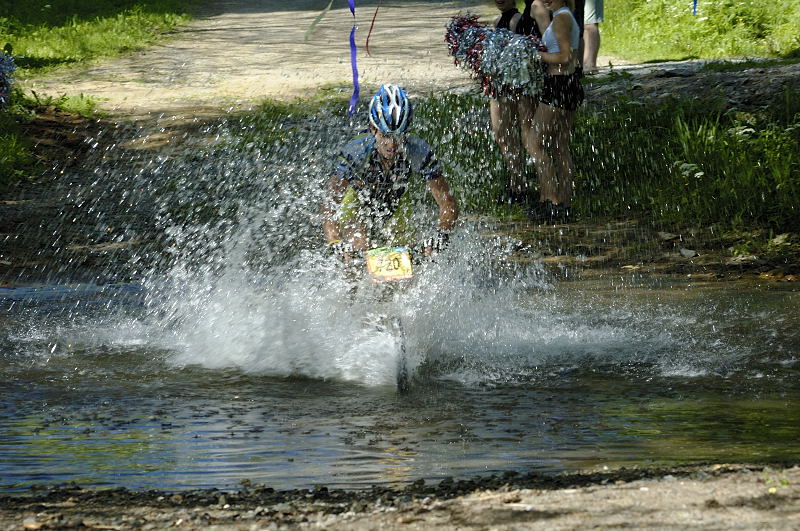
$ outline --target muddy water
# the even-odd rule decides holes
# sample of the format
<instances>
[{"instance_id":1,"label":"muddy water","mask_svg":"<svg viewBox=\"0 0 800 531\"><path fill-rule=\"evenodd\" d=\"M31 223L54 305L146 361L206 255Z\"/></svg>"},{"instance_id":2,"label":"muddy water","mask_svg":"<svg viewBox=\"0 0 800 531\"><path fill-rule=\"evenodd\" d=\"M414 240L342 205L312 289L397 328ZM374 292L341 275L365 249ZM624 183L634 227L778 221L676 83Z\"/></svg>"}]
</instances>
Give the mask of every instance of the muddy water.
<instances>
[{"instance_id":1,"label":"muddy water","mask_svg":"<svg viewBox=\"0 0 800 531\"><path fill-rule=\"evenodd\" d=\"M301 276L278 285L267 281L239 292L231 281L203 293L175 296L175 284L49 285L1 289L0 488L13 490L74 480L84 485L174 489L198 487L232 488L245 479L279 488L327 485L358 487L424 478L463 477L506 471L562 471L602 465L721 461L797 460L800 434L800 340L799 293L746 285L693 286L675 280L551 283L542 272L518 272L489 280L485 272L461 281L445 266L426 274L449 289L439 290L423 282L380 310L327 278L328 296L312 290L322 281ZM411 393L399 396L393 385L394 337L368 321L377 310L403 316L409 351L416 363Z\"/></svg>"}]
</instances>

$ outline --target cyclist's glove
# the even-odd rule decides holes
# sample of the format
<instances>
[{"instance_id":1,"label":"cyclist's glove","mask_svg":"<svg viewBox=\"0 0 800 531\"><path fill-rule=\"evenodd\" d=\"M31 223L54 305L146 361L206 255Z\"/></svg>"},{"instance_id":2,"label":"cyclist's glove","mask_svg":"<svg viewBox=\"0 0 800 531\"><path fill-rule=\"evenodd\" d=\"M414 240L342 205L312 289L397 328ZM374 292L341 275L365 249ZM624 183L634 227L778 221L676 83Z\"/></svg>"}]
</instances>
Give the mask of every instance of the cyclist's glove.
<instances>
[{"instance_id":1,"label":"cyclist's glove","mask_svg":"<svg viewBox=\"0 0 800 531\"><path fill-rule=\"evenodd\" d=\"M343 259L347 256L351 255L353 251L352 245L348 243L344 242L340 240L336 240L328 244L328 248L333 255L340 259Z\"/></svg>"},{"instance_id":2,"label":"cyclist's glove","mask_svg":"<svg viewBox=\"0 0 800 531\"><path fill-rule=\"evenodd\" d=\"M424 249L430 248L433 252L437 253L443 251L447 246L449 242L449 238L450 234L448 231L437 231L436 235L428 239L424 243Z\"/></svg>"}]
</instances>

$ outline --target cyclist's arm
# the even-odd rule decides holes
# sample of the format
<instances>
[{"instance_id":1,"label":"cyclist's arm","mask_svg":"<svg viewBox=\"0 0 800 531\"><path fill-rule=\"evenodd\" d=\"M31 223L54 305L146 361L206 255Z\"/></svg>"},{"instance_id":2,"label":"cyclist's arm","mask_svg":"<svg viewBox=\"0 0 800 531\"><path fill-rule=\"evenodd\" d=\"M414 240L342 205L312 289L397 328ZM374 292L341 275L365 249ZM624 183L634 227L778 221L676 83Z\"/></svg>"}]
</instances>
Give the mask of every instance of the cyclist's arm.
<instances>
[{"instance_id":1,"label":"cyclist's arm","mask_svg":"<svg viewBox=\"0 0 800 531\"><path fill-rule=\"evenodd\" d=\"M427 184L439 208L438 230L443 231L448 231L452 230L458 217L458 210L454 195L451 190L447 181L443 176L427 180Z\"/></svg>"},{"instance_id":2,"label":"cyclist's arm","mask_svg":"<svg viewBox=\"0 0 800 531\"><path fill-rule=\"evenodd\" d=\"M327 243L330 244L342 239L341 231L339 225L335 219L335 215L339 206L341 203L348 185L347 181L333 175L328 182L327 193L322 205L321 211L323 223L323 232Z\"/></svg>"}]
</instances>

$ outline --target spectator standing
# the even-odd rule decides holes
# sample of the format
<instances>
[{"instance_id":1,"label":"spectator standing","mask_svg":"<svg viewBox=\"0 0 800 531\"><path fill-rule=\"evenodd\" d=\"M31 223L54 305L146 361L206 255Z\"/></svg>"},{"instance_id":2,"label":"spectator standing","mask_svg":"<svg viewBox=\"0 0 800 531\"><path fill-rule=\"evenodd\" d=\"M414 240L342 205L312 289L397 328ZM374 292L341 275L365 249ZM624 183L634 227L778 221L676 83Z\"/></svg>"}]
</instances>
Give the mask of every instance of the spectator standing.
<instances>
[{"instance_id":1,"label":"spectator standing","mask_svg":"<svg viewBox=\"0 0 800 531\"><path fill-rule=\"evenodd\" d=\"M585 0L585 14L583 38L583 51L582 56L584 74L591 75L597 73L597 61L600 45L600 36L599 23L603 22L603 0Z\"/></svg>"},{"instance_id":2,"label":"spectator standing","mask_svg":"<svg viewBox=\"0 0 800 531\"><path fill-rule=\"evenodd\" d=\"M565 222L571 218L571 196L574 169L570 149L570 144L575 112L584 99L578 56L580 41L580 27L573 14L575 10L574 0L542 0L542 4L552 12L552 21L540 11L534 12L539 26L546 27L541 40L548 51L540 53L547 70L543 87L533 118L533 134L527 138L526 147L533 157L539 174L539 202L527 212L534 221Z\"/></svg>"},{"instance_id":3,"label":"spectator standing","mask_svg":"<svg viewBox=\"0 0 800 531\"><path fill-rule=\"evenodd\" d=\"M500 198L501 203L528 205L528 191L524 176L524 160L521 152L520 139L527 145L526 139L533 135L532 127L534 114L537 102L532 98L519 94L496 94L490 101L490 118L495 140L508 168L509 179ZM500 12L494 23L495 28L505 29L517 34L541 36L537 22L531 15L531 7L535 0L526 0L524 12L520 13L516 6L516 0L495 0L495 4Z\"/></svg>"}]
</instances>

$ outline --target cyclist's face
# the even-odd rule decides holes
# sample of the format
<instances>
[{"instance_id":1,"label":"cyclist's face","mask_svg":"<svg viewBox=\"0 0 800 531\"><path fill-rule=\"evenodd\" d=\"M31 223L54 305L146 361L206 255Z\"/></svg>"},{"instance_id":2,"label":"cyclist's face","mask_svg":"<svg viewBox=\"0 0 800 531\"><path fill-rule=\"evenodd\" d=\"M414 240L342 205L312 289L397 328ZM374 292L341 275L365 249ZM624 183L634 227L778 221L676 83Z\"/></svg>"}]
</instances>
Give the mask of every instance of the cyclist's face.
<instances>
[{"instance_id":1,"label":"cyclist's face","mask_svg":"<svg viewBox=\"0 0 800 531\"><path fill-rule=\"evenodd\" d=\"M375 131L376 144L376 148L381 157L389 160L393 160L399 151L404 147L405 135L388 135L379 131Z\"/></svg>"}]
</instances>

